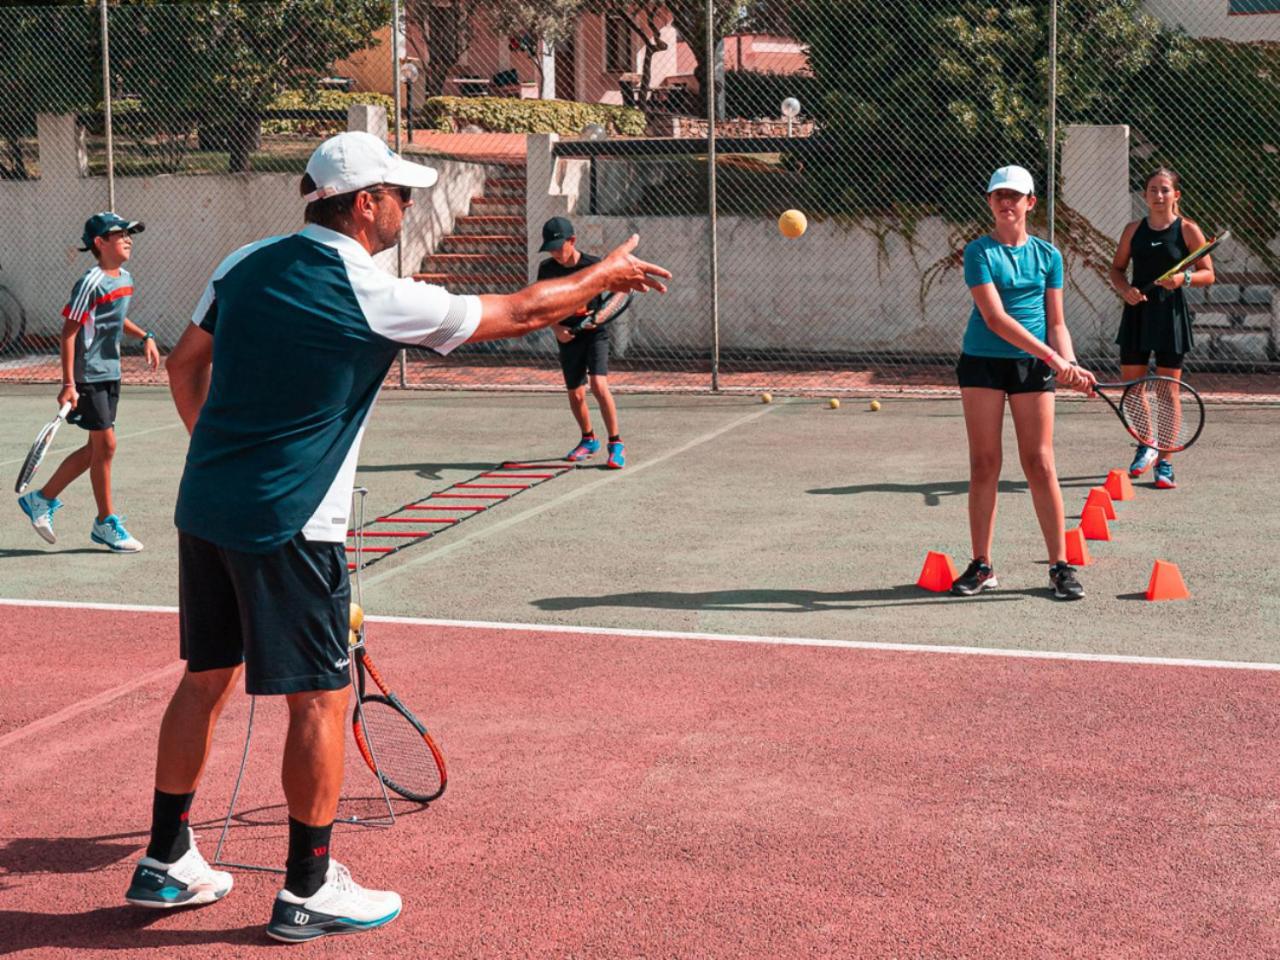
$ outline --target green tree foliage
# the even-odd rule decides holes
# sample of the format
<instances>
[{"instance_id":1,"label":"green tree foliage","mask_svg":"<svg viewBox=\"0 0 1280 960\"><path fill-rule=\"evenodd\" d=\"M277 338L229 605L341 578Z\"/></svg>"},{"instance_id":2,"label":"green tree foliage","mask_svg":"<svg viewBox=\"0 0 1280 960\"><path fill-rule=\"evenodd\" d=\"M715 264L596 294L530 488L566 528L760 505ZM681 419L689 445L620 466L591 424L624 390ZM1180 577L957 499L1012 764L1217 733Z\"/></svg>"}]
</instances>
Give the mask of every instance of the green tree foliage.
<instances>
[{"instance_id":1,"label":"green tree foliage","mask_svg":"<svg viewBox=\"0 0 1280 960\"><path fill-rule=\"evenodd\" d=\"M1048 9L1045 3L996 3L989 0L802 0L788 17L799 39L807 43L820 94L812 108L833 148L830 154L807 159L815 207L829 212L886 217L908 224L924 213L940 213L957 222L985 222L980 192L991 169L1007 162L1026 165L1043 183L1048 122ZM1140 0L1059 0L1058 124L1123 123L1131 126L1135 149L1131 166L1136 187L1150 167L1166 164L1183 174L1189 212L1211 231L1227 225L1257 254L1274 266L1267 243L1280 232L1276 147L1280 132L1280 51L1273 45L1191 39L1147 14Z\"/></svg>"}]
</instances>

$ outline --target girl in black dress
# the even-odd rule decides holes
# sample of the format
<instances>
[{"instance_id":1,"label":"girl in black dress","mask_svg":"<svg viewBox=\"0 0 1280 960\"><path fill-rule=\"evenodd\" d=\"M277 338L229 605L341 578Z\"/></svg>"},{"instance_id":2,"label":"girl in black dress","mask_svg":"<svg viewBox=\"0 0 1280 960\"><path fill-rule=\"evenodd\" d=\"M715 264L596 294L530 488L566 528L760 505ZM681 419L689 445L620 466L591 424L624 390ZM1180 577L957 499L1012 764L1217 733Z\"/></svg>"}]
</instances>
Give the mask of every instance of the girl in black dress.
<instances>
[{"instance_id":1,"label":"girl in black dress","mask_svg":"<svg viewBox=\"0 0 1280 960\"><path fill-rule=\"evenodd\" d=\"M1181 195L1179 174L1162 167L1146 177L1144 195L1149 211L1145 218L1128 224L1122 234L1110 273L1110 282L1125 303L1116 342L1119 346L1121 378L1126 381L1147 376L1151 355L1155 354L1156 374L1180 379L1184 355L1193 347L1193 331L1185 290L1191 286L1204 287L1214 283L1215 276L1210 256L1202 257L1184 271L1164 280L1146 296L1140 289L1206 242L1204 233L1196 223L1181 216L1179 205ZM1163 455L1140 443L1128 472L1136 478L1155 465L1155 487L1169 490L1176 486L1172 465L1167 454ZM1132 260L1132 284L1125 274Z\"/></svg>"}]
</instances>

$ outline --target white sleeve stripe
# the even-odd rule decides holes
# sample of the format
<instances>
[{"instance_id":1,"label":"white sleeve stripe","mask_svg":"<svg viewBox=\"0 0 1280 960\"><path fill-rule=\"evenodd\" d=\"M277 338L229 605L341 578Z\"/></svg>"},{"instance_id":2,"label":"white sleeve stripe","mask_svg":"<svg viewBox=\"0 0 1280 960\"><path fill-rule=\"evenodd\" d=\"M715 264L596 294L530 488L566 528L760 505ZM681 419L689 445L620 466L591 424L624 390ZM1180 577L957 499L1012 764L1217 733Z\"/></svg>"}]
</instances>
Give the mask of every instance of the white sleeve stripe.
<instances>
[{"instance_id":1,"label":"white sleeve stripe","mask_svg":"<svg viewBox=\"0 0 1280 960\"><path fill-rule=\"evenodd\" d=\"M98 283L102 276L100 268L95 267L88 271L82 279L82 286L72 305L71 316L79 324L83 315L87 310L89 302L95 293Z\"/></svg>"},{"instance_id":2,"label":"white sleeve stripe","mask_svg":"<svg viewBox=\"0 0 1280 960\"><path fill-rule=\"evenodd\" d=\"M455 297L450 300L449 307L437 330L419 342L424 346L430 348L442 346L446 344L456 336L466 321L467 315L467 302L464 298Z\"/></svg>"}]
</instances>

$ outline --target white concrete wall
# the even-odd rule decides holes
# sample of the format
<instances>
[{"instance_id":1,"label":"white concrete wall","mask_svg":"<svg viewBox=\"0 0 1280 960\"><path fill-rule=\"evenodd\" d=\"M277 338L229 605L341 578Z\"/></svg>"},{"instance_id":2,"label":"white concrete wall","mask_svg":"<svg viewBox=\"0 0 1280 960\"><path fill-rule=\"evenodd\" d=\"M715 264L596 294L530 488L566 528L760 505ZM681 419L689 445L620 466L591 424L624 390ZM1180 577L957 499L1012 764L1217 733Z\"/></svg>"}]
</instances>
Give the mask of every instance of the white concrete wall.
<instances>
[{"instance_id":1,"label":"white concrete wall","mask_svg":"<svg viewBox=\"0 0 1280 960\"><path fill-rule=\"evenodd\" d=\"M144 221L147 230L137 237L130 266L139 290L131 309L131 320L156 331L164 346L170 346L180 334L211 273L221 259L246 242L299 229L303 210L297 174L250 173L237 175L117 177L116 207L124 216ZM89 254L76 250L85 218L107 206L106 179L81 177L73 118L41 117L40 126L41 179L26 182L0 181L0 221L7 225L0 233L0 278L21 299L28 317L28 334L55 336L61 326L60 312L77 278L93 263ZM468 211L470 198L482 192L487 168L483 165L431 159L441 176L433 190L421 192L405 219L403 268L406 275L415 271L424 257L451 231L456 217ZM390 272L396 272L396 254L393 249L378 256L378 263ZM352 116L352 122L378 124L379 117Z\"/></svg>"},{"instance_id":2,"label":"white concrete wall","mask_svg":"<svg viewBox=\"0 0 1280 960\"><path fill-rule=\"evenodd\" d=\"M1268 41L1280 41L1280 13L1263 13L1243 15L1229 13L1229 0L1145 0L1146 10L1167 24L1182 27L1190 36L1221 38L1239 42Z\"/></svg>"}]
</instances>

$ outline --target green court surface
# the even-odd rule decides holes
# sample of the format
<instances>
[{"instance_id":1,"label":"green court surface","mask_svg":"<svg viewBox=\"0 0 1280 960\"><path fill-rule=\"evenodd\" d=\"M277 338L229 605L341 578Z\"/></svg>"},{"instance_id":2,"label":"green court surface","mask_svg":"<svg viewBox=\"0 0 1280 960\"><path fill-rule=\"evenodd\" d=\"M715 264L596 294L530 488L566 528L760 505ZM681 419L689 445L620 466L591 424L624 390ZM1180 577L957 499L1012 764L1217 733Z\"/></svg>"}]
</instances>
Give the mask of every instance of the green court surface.
<instances>
[{"instance_id":1,"label":"green court surface","mask_svg":"<svg viewBox=\"0 0 1280 960\"><path fill-rule=\"evenodd\" d=\"M626 395L619 404L630 463L622 472L587 466L550 480L372 566L365 574L369 613L443 619L1271 662L1280 611L1273 552L1280 541L1280 499L1271 492L1280 407L1211 405L1203 438L1178 460L1179 490L1158 492L1144 478L1133 501L1119 504L1111 542L1090 542L1095 563L1079 572L1089 596L1078 604L1055 602L1049 594L1044 552L1008 424L995 558L1002 588L969 601L927 593L913 586L927 550L945 550L961 568L969 556L966 510L967 454L959 401L886 398L879 413L855 399L832 411L819 399L784 399L767 406L748 396ZM0 597L173 606L177 596L176 539L171 516L187 440L163 388L124 388L115 471L116 508L147 549L136 556L113 556L88 542L93 506L87 475L68 490L56 519L59 543L45 546L12 501L0 530ZM561 457L577 434L562 394L388 392L379 401L364 443L358 482L370 488L369 510L385 513L507 461ZM1131 457L1127 437L1105 404L1073 400L1059 403L1057 453L1068 518L1078 514L1089 488ZM11 483L35 431L53 412L53 390L43 385L1 388L0 465ZM1193 595L1191 600L1150 604L1141 597L1155 559L1177 562ZM40 477L80 440L79 430L65 426Z\"/></svg>"}]
</instances>

